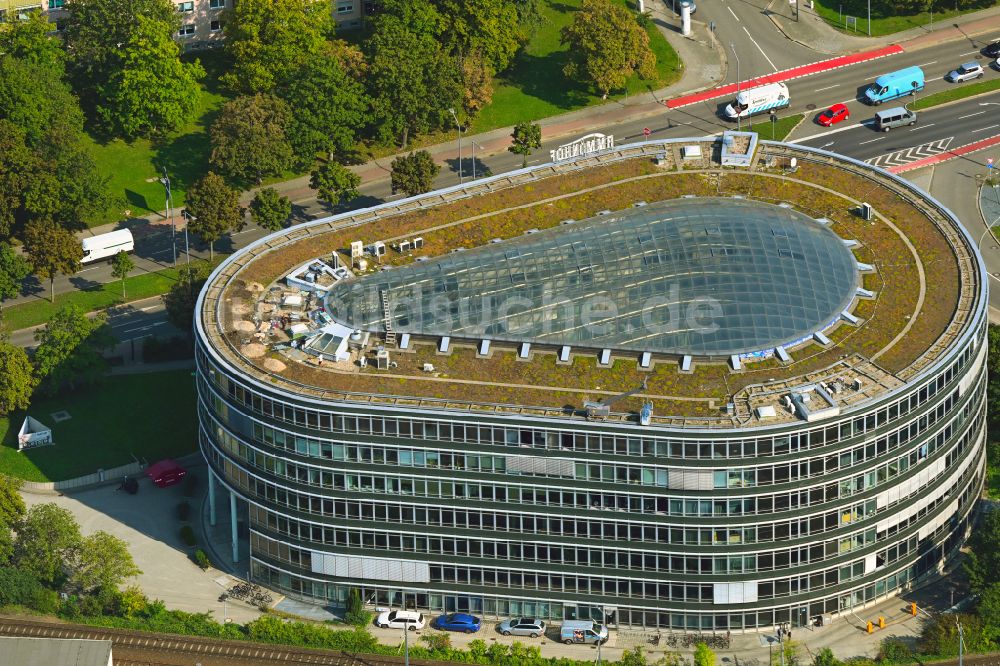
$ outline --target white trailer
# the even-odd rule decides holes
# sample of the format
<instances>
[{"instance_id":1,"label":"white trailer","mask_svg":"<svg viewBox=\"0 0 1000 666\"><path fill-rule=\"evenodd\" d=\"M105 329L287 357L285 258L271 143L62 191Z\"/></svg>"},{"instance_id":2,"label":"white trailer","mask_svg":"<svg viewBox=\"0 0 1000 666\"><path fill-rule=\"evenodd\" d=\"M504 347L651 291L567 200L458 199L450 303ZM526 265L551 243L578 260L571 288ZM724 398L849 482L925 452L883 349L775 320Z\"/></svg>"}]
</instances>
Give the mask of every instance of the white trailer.
<instances>
[{"instance_id":1,"label":"white trailer","mask_svg":"<svg viewBox=\"0 0 1000 666\"><path fill-rule=\"evenodd\" d=\"M82 239L83 256L81 263L85 264L113 257L121 251L134 252L134 241L131 231L127 229L123 229Z\"/></svg>"}]
</instances>

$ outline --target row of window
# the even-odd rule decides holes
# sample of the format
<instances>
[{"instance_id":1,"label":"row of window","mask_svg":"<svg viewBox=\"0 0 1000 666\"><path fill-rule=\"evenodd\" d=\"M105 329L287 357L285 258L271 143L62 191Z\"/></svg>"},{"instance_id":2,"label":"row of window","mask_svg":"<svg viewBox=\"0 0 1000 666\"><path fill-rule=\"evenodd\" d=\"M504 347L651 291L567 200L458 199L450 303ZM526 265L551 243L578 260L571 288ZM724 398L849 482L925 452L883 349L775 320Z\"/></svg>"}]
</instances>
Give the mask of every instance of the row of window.
<instances>
[{"instance_id":1,"label":"row of window","mask_svg":"<svg viewBox=\"0 0 1000 666\"><path fill-rule=\"evenodd\" d=\"M366 529L349 526L335 528L306 523L279 515L252 504L250 510L251 523L259 529L308 543L324 544L328 547L364 549L367 554L375 550L391 553L408 552L492 559L511 562L526 561L582 567L587 566L691 575L781 570L791 567L813 565L883 542L932 515L953 497L959 495L968 502L968 495L975 492L976 484L970 484L978 474L974 467L945 492L907 519L877 533L873 527L845 538L774 551L728 555L691 555L552 543L539 543L445 536L425 536L419 533L408 534L398 531L398 524L390 522L390 530ZM436 527L455 527L445 522L452 512L428 511L428 517L439 516L443 522L430 524ZM894 561L900 552L884 549L878 554L884 561ZM626 542L627 536L613 533L603 536L606 541Z\"/></svg>"},{"instance_id":2,"label":"row of window","mask_svg":"<svg viewBox=\"0 0 1000 666\"><path fill-rule=\"evenodd\" d=\"M176 3L177 11L183 13L194 12L195 4L194 0L186 0L181 2ZM209 0L209 9L224 9L227 4L227 0Z\"/></svg>"},{"instance_id":3,"label":"row of window","mask_svg":"<svg viewBox=\"0 0 1000 666\"><path fill-rule=\"evenodd\" d=\"M737 458L789 454L831 445L886 425L922 407L954 378L968 364L979 344L966 348L954 363L922 387L896 402L868 415L802 432L765 437L717 441L692 441L675 438L660 438L522 427L514 428L405 418L333 413L300 407L263 397L216 369L207 372L209 362L203 350L198 351L199 364L204 371L199 375L210 380L233 401L270 420L281 421L312 430L381 437L398 437L460 442L471 444L528 447L606 454L679 458Z\"/></svg>"},{"instance_id":4,"label":"row of window","mask_svg":"<svg viewBox=\"0 0 1000 666\"><path fill-rule=\"evenodd\" d=\"M188 37L193 36L196 32L196 28L195 24L185 24L180 27L178 34L181 37ZM224 22L220 20L211 20L209 26L209 31L212 33L218 33L224 29Z\"/></svg>"},{"instance_id":5,"label":"row of window","mask_svg":"<svg viewBox=\"0 0 1000 666\"><path fill-rule=\"evenodd\" d=\"M296 435L253 421L253 440L263 446L274 447L300 455L342 462L357 462L367 464L461 470L474 472L563 477L607 483L627 483L664 487L669 487L669 470L657 467L582 462L559 458L539 459L534 472L526 470L524 464L509 465L508 456L440 450L330 442ZM743 469L713 470L712 486L717 489L753 487L782 484L825 475L870 461L910 443L951 413L958 398L958 392L954 391L932 411L888 435L836 455L782 465ZM900 459L900 465L909 465L928 456L927 444ZM962 417L978 406L976 398L963 409ZM938 440L950 437L950 427L937 434ZM858 485L855 478L843 482L848 490ZM985 376L976 388L981 396L985 388ZM863 484L853 492L870 487Z\"/></svg>"},{"instance_id":6,"label":"row of window","mask_svg":"<svg viewBox=\"0 0 1000 666\"><path fill-rule=\"evenodd\" d=\"M250 466L295 482L347 492L379 493L393 496L416 495L449 499L476 499L510 504L523 501L524 496L539 497L543 490L504 486L499 484L493 486L456 482L444 479L399 477L395 475L357 474L344 471L312 468L268 456L240 442L215 422L216 444ZM775 511L790 510L829 503L888 483L934 453L948 441L942 435L907 456L890 461L875 470L852 479L777 495L737 499L694 499L633 496L623 509L640 511L647 514L674 515L673 510L683 514L689 509L703 509L710 516L717 506L728 511L730 503L738 503L741 510L749 509ZM874 500L870 500L807 519L798 516L796 522L822 532L871 514ZM981 430L981 414L958 444L946 454L944 470L951 467ZM301 506L302 499L295 500L285 489L260 480L253 485L264 486L261 495L280 504ZM605 505L616 502L619 496L595 492L585 493L554 491L560 494L582 495L581 499L599 504L598 508L610 508ZM329 497L306 499L307 512L315 503L317 514L322 515L335 511L335 500ZM944 431L950 436L953 429L950 423ZM376 502L366 502L368 513ZM595 522L615 526L614 521ZM511 524L520 513L512 513ZM203 420L212 418L203 413ZM470 487L477 490L469 494Z\"/></svg>"}]
</instances>

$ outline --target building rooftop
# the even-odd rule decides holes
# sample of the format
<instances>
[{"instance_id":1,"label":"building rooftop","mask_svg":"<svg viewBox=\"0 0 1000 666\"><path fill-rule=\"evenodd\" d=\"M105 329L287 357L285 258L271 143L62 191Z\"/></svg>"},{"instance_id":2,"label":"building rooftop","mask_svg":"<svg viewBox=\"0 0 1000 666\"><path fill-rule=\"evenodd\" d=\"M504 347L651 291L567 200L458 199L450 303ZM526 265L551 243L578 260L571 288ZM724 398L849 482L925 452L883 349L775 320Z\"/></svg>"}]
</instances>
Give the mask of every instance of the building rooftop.
<instances>
[{"instance_id":1,"label":"building rooftop","mask_svg":"<svg viewBox=\"0 0 1000 666\"><path fill-rule=\"evenodd\" d=\"M967 236L944 209L905 182L855 162L795 146L763 142L750 168L721 168L717 142L688 139L620 148L602 157L519 172L298 226L264 239L222 264L202 293L199 325L217 355L258 381L315 398L423 407L584 418L592 404L615 401L608 418L635 422L644 405L651 406L651 426L736 427L814 418L849 409L901 386L944 355L968 329L983 300L982 267ZM634 324L657 314L664 299L680 311L698 303L717 329L700 331L674 327L648 334ZM302 267L318 261L333 268L333 282L312 289ZM587 309L602 322L598 301L616 308L599 327L575 325ZM486 318L478 315L484 299L490 309L512 300L519 306ZM683 159L679 148L701 141L701 158ZM866 221L857 212L861 200L873 205L874 218ZM795 408L809 396L823 399L808 410ZM545 302L558 304L554 315L539 315Z\"/></svg>"},{"instance_id":2,"label":"building rooftop","mask_svg":"<svg viewBox=\"0 0 1000 666\"><path fill-rule=\"evenodd\" d=\"M717 197L659 202L607 214L390 270L339 282L326 294L326 309L335 320L354 329L383 333L386 312L396 333L658 353L715 356L760 352L795 343L831 326L855 298L860 281L856 260L842 240L830 228L795 210L757 201Z\"/></svg>"},{"instance_id":3,"label":"building rooftop","mask_svg":"<svg viewBox=\"0 0 1000 666\"><path fill-rule=\"evenodd\" d=\"M112 662L112 644L110 640L61 639L19 637L0 637L0 653L3 663L21 666L47 666L62 665L85 666L110 666Z\"/></svg>"}]
</instances>

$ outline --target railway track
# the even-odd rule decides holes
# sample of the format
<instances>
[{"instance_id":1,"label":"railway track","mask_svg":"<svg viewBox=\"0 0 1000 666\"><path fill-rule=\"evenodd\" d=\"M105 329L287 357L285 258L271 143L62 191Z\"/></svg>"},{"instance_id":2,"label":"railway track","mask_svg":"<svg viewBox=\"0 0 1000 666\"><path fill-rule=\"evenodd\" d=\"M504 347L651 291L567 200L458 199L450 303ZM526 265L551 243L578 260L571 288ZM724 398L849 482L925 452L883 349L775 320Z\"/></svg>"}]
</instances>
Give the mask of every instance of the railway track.
<instances>
[{"instance_id":1,"label":"railway track","mask_svg":"<svg viewBox=\"0 0 1000 666\"><path fill-rule=\"evenodd\" d=\"M354 654L341 651L299 648L244 641L174 635L125 629L97 627L47 620L0 616L0 636L69 639L111 640L113 647L114 663L118 666L233 666L238 664L249 666L282 664L287 666L312 665L347 666L401 666L404 661L402 657L379 655ZM446 662L410 660L416 666L443 666Z\"/></svg>"}]
</instances>

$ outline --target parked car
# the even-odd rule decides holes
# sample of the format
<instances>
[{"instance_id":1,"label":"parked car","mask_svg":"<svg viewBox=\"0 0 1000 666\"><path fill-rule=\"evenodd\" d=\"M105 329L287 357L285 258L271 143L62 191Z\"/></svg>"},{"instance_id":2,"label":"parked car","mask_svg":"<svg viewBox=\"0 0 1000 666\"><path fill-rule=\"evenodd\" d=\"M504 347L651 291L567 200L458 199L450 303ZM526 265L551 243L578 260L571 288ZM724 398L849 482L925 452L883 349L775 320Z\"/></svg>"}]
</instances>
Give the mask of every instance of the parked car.
<instances>
[{"instance_id":1,"label":"parked car","mask_svg":"<svg viewBox=\"0 0 1000 666\"><path fill-rule=\"evenodd\" d=\"M1000 58L1000 40L991 42L991 43L984 47L982 51L983 55L989 58Z\"/></svg>"},{"instance_id":2,"label":"parked car","mask_svg":"<svg viewBox=\"0 0 1000 666\"><path fill-rule=\"evenodd\" d=\"M422 629L425 625L425 620L423 614L416 611L392 610L394 611L384 611L377 616L374 623L378 627L383 628L406 629L412 631Z\"/></svg>"},{"instance_id":3,"label":"parked car","mask_svg":"<svg viewBox=\"0 0 1000 666\"><path fill-rule=\"evenodd\" d=\"M442 615L435 620L434 624L438 629L452 631L460 631L466 633L474 633L479 631L481 627L481 622L480 618L468 614L460 613L451 613L453 614Z\"/></svg>"},{"instance_id":4,"label":"parked car","mask_svg":"<svg viewBox=\"0 0 1000 666\"><path fill-rule=\"evenodd\" d=\"M528 636L534 638L544 635L546 625L543 620L535 618L514 618L502 622L499 626L500 633L505 636L515 635L520 636Z\"/></svg>"},{"instance_id":5,"label":"parked car","mask_svg":"<svg viewBox=\"0 0 1000 666\"><path fill-rule=\"evenodd\" d=\"M850 113L848 109L844 104L839 103L832 106L818 115L817 122L821 125L828 127L850 118Z\"/></svg>"},{"instance_id":6,"label":"parked car","mask_svg":"<svg viewBox=\"0 0 1000 666\"><path fill-rule=\"evenodd\" d=\"M947 81L955 83L981 78L984 74L982 66L975 62L968 62L949 72L945 77Z\"/></svg>"}]
</instances>

